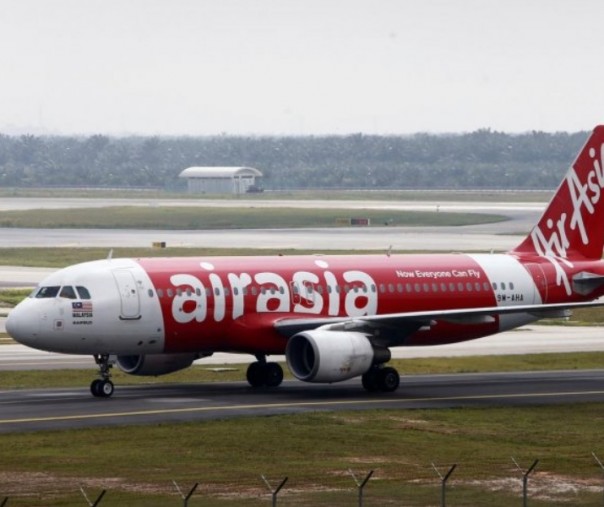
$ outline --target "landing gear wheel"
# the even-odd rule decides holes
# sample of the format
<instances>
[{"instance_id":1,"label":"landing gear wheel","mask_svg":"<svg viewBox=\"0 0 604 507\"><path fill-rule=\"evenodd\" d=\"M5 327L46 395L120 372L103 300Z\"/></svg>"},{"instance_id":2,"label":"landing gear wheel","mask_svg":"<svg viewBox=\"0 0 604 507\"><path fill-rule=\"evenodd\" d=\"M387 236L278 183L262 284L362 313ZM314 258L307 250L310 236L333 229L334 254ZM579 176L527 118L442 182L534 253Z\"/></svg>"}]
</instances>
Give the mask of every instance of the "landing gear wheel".
<instances>
[{"instance_id":1,"label":"landing gear wheel","mask_svg":"<svg viewBox=\"0 0 604 507\"><path fill-rule=\"evenodd\" d=\"M90 386L91 393L96 397L106 398L111 396L114 391L114 384L110 380L95 379Z\"/></svg>"},{"instance_id":2,"label":"landing gear wheel","mask_svg":"<svg viewBox=\"0 0 604 507\"><path fill-rule=\"evenodd\" d=\"M96 379L91 383L90 388L91 394L96 397L100 397L100 391L99 384L103 381L100 379Z\"/></svg>"},{"instance_id":3,"label":"landing gear wheel","mask_svg":"<svg viewBox=\"0 0 604 507\"><path fill-rule=\"evenodd\" d=\"M272 363L267 363L265 366L265 382L268 387L275 387L279 386L282 382L283 378L283 370L279 364L274 362Z\"/></svg>"},{"instance_id":4,"label":"landing gear wheel","mask_svg":"<svg viewBox=\"0 0 604 507\"><path fill-rule=\"evenodd\" d=\"M378 376L379 370L376 368L371 368L369 371L362 375L362 384L365 390L369 392L375 392L379 390L379 381Z\"/></svg>"},{"instance_id":5,"label":"landing gear wheel","mask_svg":"<svg viewBox=\"0 0 604 507\"><path fill-rule=\"evenodd\" d=\"M103 380L99 385L99 392L101 393L101 397L109 397L113 394L114 390L114 384L109 380Z\"/></svg>"},{"instance_id":6,"label":"landing gear wheel","mask_svg":"<svg viewBox=\"0 0 604 507\"><path fill-rule=\"evenodd\" d=\"M93 381L90 386L90 390L93 396L103 398L108 398L114 393L114 385L110 379L111 375L110 371L113 365L109 360L109 355L105 354L93 356L97 365L99 366L99 372L100 378Z\"/></svg>"},{"instance_id":7,"label":"landing gear wheel","mask_svg":"<svg viewBox=\"0 0 604 507\"><path fill-rule=\"evenodd\" d=\"M277 387L282 383L283 377L283 368L277 363L268 363L260 361L257 361L250 364L247 370L246 377L249 384L253 387L260 387L264 386L271 387Z\"/></svg>"},{"instance_id":8,"label":"landing gear wheel","mask_svg":"<svg viewBox=\"0 0 604 507\"><path fill-rule=\"evenodd\" d=\"M391 367L385 367L379 371L379 385L381 390L385 392L392 392L396 390L399 386L400 382L400 376L397 370Z\"/></svg>"},{"instance_id":9,"label":"landing gear wheel","mask_svg":"<svg viewBox=\"0 0 604 507\"><path fill-rule=\"evenodd\" d=\"M249 384L253 387L260 387L264 385L265 379L265 374L263 366L260 362L256 361L249 365L246 373L246 377Z\"/></svg>"},{"instance_id":10,"label":"landing gear wheel","mask_svg":"<svg viewBox=\"0 0 604 507\"><path fill-rule=\"evenodd\" d=\"M362 376L362 386L369 392L375 392L379 391L386 392L393 392L399 387L400 381L400 376L397 370L391 367L386 367L374 366Z\"/></svg>"}]
</instances>

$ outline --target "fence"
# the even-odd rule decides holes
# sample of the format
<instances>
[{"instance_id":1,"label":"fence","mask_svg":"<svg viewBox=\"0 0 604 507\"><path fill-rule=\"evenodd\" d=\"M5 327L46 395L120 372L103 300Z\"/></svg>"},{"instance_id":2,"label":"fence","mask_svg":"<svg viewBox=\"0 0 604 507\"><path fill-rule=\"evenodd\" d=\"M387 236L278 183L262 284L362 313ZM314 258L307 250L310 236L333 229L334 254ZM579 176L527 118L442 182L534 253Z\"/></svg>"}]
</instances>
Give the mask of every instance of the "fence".
<instances>
[{"instance_id":1,"label":"fence","mask_svg":"<svg viewBox=\"0 0 604 507\"><path fill-rule=\"evenodd\" d=\"M297 482L289 477L249 476L235 485L221 484L207 483L199 489L200 481L184 489L172 479L170 489L154 496L134 491L103 489L93 494L82 486L74 486L73 491L81 494L60 501L57 505L100 507L131 504L140 495L140 505L185 505L259 505L325 505L336 506L341 505L365 507L372 505L423 506L510 506L581 505L604 506L604 464L595 453L591 453L592 462L598 473L598 479L562 479L545 470L539 471L539 459L524 463L512 457L506 470L510 477L499 476L495 479L457 479L464 465L432 463L428 466L417 466L417 479L399 480L395 477L382 477L373 470L356 473L351 469L323 476L319 483ZM56 505L44 499L44 492L38 492L33 499L31 492L14 491L8 496L3 494L0 482L0 507ZM56 492L51 495L56 499Z\"/></svg>"}]
</instances>

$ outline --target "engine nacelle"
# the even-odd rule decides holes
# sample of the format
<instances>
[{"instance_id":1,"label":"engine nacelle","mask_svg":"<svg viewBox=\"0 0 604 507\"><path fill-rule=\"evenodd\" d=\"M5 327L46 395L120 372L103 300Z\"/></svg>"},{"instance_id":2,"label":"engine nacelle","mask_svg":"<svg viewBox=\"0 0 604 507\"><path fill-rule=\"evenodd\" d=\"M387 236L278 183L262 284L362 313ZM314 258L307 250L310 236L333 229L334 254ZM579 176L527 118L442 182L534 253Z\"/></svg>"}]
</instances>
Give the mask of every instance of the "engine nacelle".
<instances>
[{"instance_id":1,"label":"engine nacelle","mask_svg":"<svg viewBox=\"0 0 604 507\"><path fill-rule=\"evenodd\" d=\"M346 380L363 374L369 370L373 363L376 352L366 335L358 332L334 331L317 329L296 334L289 339L286 349L286 357L289 369L296 378L305 382L328 383Z\"/></svg>"},{"instance_id":2,"label":"engine nacelle","mask_svg":"<svg viewBox=\"0 0 604 507\"><path fill-rule=\"evenodd\" d=\"M190 354L180 353L178 354L158 354L136 355L118 355L116 359L117 364L121 370L128 374L140 376L157 376L166 374L181 370L191 366L194 360L198 358L198 354Z\"/></svg>"}]
</instances>

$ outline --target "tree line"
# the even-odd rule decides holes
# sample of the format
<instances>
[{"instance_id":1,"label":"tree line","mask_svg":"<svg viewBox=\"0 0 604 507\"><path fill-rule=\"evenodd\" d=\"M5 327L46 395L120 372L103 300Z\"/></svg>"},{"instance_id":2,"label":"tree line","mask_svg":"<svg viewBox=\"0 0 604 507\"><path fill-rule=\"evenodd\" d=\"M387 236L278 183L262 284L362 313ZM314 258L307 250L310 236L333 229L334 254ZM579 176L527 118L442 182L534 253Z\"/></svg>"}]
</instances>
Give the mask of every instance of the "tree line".
<instances>
[{"instance_id":1,"label":"tree line","mask_svg":"<svg viewBox=\"0 0 604 507\"><path fill-rule=\"evenodd\" d=\"M347 189L414 189L418 188L483 189L499 188L548 189L556 187L589 133L555 133L533 132L515 135L483 129L471 133L450 135L417 134L406 136L382 136L358 134L342 136L274 137L112 137L101 135L82 137L66 137L23 135L19 136L0 135L0 187L84 186L105 187L143 187L176 190L185 189L185 182L177 178L180 171L191 166L251 166L263 172L261 184L266 189L342 188Z\"/></svg>"}]
</instances>

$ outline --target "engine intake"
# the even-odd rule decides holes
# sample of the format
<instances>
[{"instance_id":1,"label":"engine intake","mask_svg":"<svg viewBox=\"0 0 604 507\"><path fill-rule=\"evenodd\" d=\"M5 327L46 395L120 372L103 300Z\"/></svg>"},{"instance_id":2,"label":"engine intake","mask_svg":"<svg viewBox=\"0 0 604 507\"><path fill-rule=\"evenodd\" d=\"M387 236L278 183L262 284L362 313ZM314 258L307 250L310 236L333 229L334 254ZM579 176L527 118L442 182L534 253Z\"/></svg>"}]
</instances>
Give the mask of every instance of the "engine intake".
<instances>
[{"instance_id":1,"label":"engine intake","mask_svg":"<svg viewBox=\"0 0 604 507\"><path fill-rule=\"evenodd\" d=\"M320 329L298 333L289 339L286 349L286 357L289 369L296 378L305 382L328 383L346 380L364 374L377 360L383 363L382 359L389 360L390 355L388 349L381 349L375 350L366 335L358 332L336 331L324 330Z\"/></svg>"},{"instance_id":2,"label":"engine intake","mask_svg":"<svg viewBox=\"0 0 604 507\"><path fill-rule=\"evenodd\" d=\"M142 376L157 376L166 374L181 370L191 366L194 360L198 358L198 354L187 354L181 353L179 354L159 354L137 355L118 355L116 360L117 364L121 370L128 374Z\"/></svg>"}]
</instances>

